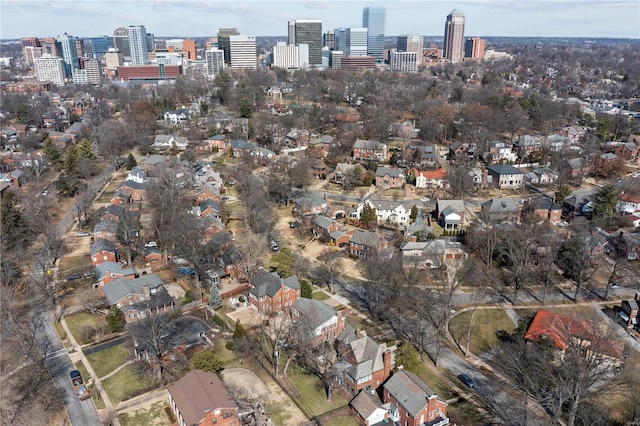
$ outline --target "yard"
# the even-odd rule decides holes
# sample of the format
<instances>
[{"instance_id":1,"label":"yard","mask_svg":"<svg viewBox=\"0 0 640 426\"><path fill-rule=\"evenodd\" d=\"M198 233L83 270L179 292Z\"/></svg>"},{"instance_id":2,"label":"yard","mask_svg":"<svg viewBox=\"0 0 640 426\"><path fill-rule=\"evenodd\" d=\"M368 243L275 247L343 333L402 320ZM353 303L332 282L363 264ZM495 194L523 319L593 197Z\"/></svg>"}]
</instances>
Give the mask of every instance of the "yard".
<instances>
[{"instance_id":1,"label":"yard","mask_svg":"<svg viewBox=\"0 0 640 426\"><path fill-rule=\"evenodd\" d=\"M331 420L321 423L325 426L358 426L358 422L354 417L345 415L346 416L341 416L333 418Z\"/></svg>"},{"instance_id":2,"label":"yard","mask_svg":"<svg viewBox=\"0 0 640 426\"><path fill-rule=\"evenodd\" d=\"M143 377L135 371L134 367L128 365L115 374L104 380L102 384L108 395L112 403L115 405L127 397L132 395L137 392L150 387L154 382Z\"/></svg>"},{"instance_id":3,"label":"yard","mask_svg":"<svg viewBox=\"0 0 640 426\"><path fill-rule=\"evenodd\" d=\"M329 299L330 297L327 293L321 290L317 290L319 291L314 291L312 294L312 299L314 300L323 301Z\"/></svg>"},{"instance_id":4,"label":"yard","mask_svg":"<svg viewBox=\"0 0 640 426\"><path fill-rule=\"evenodd\" d=\"M289 381L300 395L299 400L295 402L312 415L317 416L342 406L346 405L348 401L336 392L333 392L332 401L328 401L325 391L321 384L320 380L316 376L305 373L298 368L290 368Z\"/></svg>"},{"instance_id":5,"label":"yard","mask_svg":"<svg viewBox=\"0 0 640 426\"><path fill-rule=\"evenodd\" d=\"M91 269L91 262L90 258L86 255L76 255L74 256L65 256L61 258L59 262L58 277L59 280L63 280L67 275L80 272Z\"/></svg>"},{"instance_id":6,"label":"yard","mask_svg":"<svg viewBox=\"0 0 640 426\"><path fill-rule=\"evenodd\" d=\"M497 309L477 309L473 319L469 350L475 354L480 354L493 348L498 344L498 339L496 332L500 330L504 330L510 333L514 330L515 326L508 316L503 310ZM449 328L452 335L460 347L465 348L467 343L467 329L471 313L470 311L465 311L456 316L450 321Z\"/></svg>"},{"instance_id":7,"label":"yard","mask_svg":"<svg viewBox=\"0 0 640 426\"><path fill-rule=\"evenodd\" d=\"M447 407L447 414L452 424L457 424L469 426L479 426L487 424L490 420L485 417L477 408L469 402L465 400L452 403Z\"/></svg>"},{"instance_id":8,"label":"yard","mask_svg":"<svg viewBox=\"0 0 640 426\"><path fill-rule=\"evenodd\" d=\"M99 379L110 373L120 366L125 363L128 352L123 346L118 345L110 348L99 351L86 356L87 359L90 363Z\"/></svg>"},{"instance_id":9,"label":"yard","mask_svg":"<svg viewBox=\"0 0 640 426\"><path fill-rule=\"evenodd\" d=\"M84 344L82 337L84 328L87 327L94 329L107 325L104 317L83 312L71 315L65 317L65 320L73 336L78 343Z\"/></svg>"},{"instance_id":10,"label":"yard","mask_svg":"<svg viewBox=\"0 0 640 426\"><path fill-rule=\"evenodd\" d=\"M168 426L169 422L164 411L165 407L169 407L165 401L160 401L145 409L141 409L130 413L123 413L118 418L122 426L135 426L139 425L162 426Z\"/></svg>"}]
</instances>

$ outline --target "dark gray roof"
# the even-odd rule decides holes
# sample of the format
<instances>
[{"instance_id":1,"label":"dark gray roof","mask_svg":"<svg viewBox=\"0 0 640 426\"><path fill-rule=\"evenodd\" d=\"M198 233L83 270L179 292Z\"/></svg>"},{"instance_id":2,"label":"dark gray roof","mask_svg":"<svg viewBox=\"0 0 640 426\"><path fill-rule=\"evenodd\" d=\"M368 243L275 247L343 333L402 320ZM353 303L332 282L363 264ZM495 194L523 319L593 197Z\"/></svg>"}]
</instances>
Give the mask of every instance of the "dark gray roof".
<instances>
[{"instance_id":1,"label":"dark gray roof","mask_svg":"<svg viewBox=\"0 0 640 426\"><path fill-rule=\"evenodd\" d=\"M163 285L163 281L155 274L149 274L133 279L119 278L102 287L102 289L110 303L114 304L129 295L142 294L144 286L149 286L150 291Z\"/></svg>"},{"instance_id":2,"label":"dark gray roof","mask_svg":"<svg viewBox=\"0 0 640 426\"><path fill-rule=\"evenodd\" d=\"M435 392L423 381L415 374L402 369L396 372L384 385L384 389L389 392L408 413L413 417L418 417L419 413L428 403L428 398L436 396Z\"/></svg>"},{"instance_id":3,"label":"dark gray roof","mask_svg":"<svg viewBox=\"0 0 640 426\"><path fill-rule=\"evenodd\" d=\"M111 241L103 239L97 239L91 246L91 254L92 256L102 250L114 253L116 252L115 243Z\"/></svg>"},{"instance_id":4,"label":"dark gray roof","mask_svg":"<svg viewBox=\"0 0 640 426\"><path fill-rule=\"evenodd\" d=\"M376 233L372 231L356 230L353 234L351 238L351 242L362 245L366 247L373 248L377 249L380 244L380 236Z\"/></svg>"},{"instance_id":5,"label":"dark gray roof","mask_svg":"<svg viewBox=\"0 0 640 426\"><path fill-rule=\"evenodd\" d=\"M400 177L401 173L401 170L397 168L391 168L383 166L378 166L375 175L381 177L388 175L392 177L396 178Z\"/></svg>"},{"instance_id":6,"label":"dark gray roof","mask_svg":"<svg viewBox=\"0 0 640 426\"><path fill-rule=\"evenodd\" d=\"M531 200L531 204L533 208L537 210L541 209L548 210L562 210L562 207L557 204L549 197L544 196L537 199Z\"/></svg>"},{"instance_id":7,"label":"dark gray roof","mask_svg":"<svg viewBox=\"0 0 640 426\"><path fill-rule=\"evenodd\" d=\"M95 224L93 231L94 235L97 232L109 232L115 234L116 234L118 226L118 222L110 220L103 220Z\"/></svg>"},{"instance_id":8,"label":"dark gray roof","mask_svg":"<svg viewBox=\"0 0 640 426\"><path fill-rule=\"evenodd\" d=\"M486 168L490 171L499 175L522 174L524 173L519 169L511 165L495 165L493 166L489 166Z\"/></svg>"},{"instance_id":9,"label":"dark gray roof","mask_svg":"<svg viewBox=\"0 0 640 426\"><path fill-rule=\"evenodd\" d=\"M129 268L123 269L119 262L115 262L107 261L99 264L95 267L96 277L99 280L105 277L109 273L120 276L132 275L136 273L135 268Z\"/></svg>"},{"instance_id":10,"label":"dark gray roof","mask_svg":"<svg viewBox=\"0 0 640 426\"><path fill-rule=\"evenodd\" d=\"M363 419L367 419L369 416L375 412L375 410L381 408L381 403L379 399L376 395L373 395L369 392L362 390L357 396L352 399L349 403L354 409Z\"/></svg>"},{"instance_id":11,"label":"dark gray roof","mask_svg":"<svg viewBox=\"0 0 640 426\"><path fill-rule=\"evenodd\" d=\"M283 280L274 273L270 273L263 269L260 269L250 281L253 286L249 291L258 298L267 295L271 297L275 296L280 289L282 283L294 289L299 289L300 285L296 276L293 276Z\"/></svg>"},{"instance_id":12,"label":"dark gray roof","mask_svg":"<svg viewBox=\"0 0 640 426\"><path fill-rule=\"evenodd\" d=\"M321 301L304 298L299 298L294 303L292 307L300 313L303 319L305 326L309 328L309 330L314 330L335 316L336 316L336 312L332 307Z\"/></svg>"},{"instance_id":13,"label":"dark gray roof","mask_svg":"<svg viewBox=\"0 0 640 426\"><path fill-rule=\"evenodd\" d=\"M304 196L296 199L295 204L302 208L307 208L322 207L327 205L327 201L323 198L318 196L304 197Z\"/></svg>"},{"instance_id":14,"label":"dark gray roof","mask_svg":"<svg viewBox=\"0 0 640 426\"><path fill-rule=\"evenodd\" d=\"M491 213L496 213L513 212L518 211L518 207L514 200L507 198L495 198L482 203L481 207Z\"/></svg>"},{"instance_id":15,"label":"dark gray roof","mask_svg":"<svg viewBox=\"0 0 640 426\"><path fill-rule=\"evenodd\" d=\"M247 149L249 150L255 148L252 144L245 140L241 139L235 139L230 142L230 146L234 149Z\"/></svg>"},{"instance_id":16,"label":"dark gray roof","mask_svg":"<svg viewBox=\"0 0 640 426\"><path fill-rule=\"evenodd\" d=\"M106 207L105 207L102 213L102 217L103 216L108 213L112 214L118 217L122 217L123 216L125 211L124 207L118 204L115 204L111 203Z\"/></svg>"},{"instance_id":17,"label":"dark gray roof","mask_svg":"<svg viewBox=\"0 0 640 426\"><path fill-rule=\"evenodd\" d=\"M125 180L118 188L118 189L125 188L137 189L141 189L146 190L147 188L147 183L145 182L139 183L135 181L131 180Z\"/></svg>"},{"instance_id":18,"label":"dark gray roof","mask_svg":"<svg viewBox=\"0 0 640 426\"><path fill-rule=\"evenodd\" d=\"M313 220L313 223L320 227L321 228L326 230L327 229L335 222L334 220L325 216L319 215L320 216L316 216Z\"/></svg>"}]
</instances>

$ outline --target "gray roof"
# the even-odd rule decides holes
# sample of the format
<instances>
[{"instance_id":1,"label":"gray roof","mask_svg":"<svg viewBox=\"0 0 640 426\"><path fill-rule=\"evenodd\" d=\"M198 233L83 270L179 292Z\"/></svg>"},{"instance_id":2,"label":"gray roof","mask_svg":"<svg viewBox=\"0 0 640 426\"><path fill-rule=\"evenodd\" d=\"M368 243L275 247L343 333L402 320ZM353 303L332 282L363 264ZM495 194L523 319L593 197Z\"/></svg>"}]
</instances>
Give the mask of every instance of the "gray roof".
<instances>
[{"instance_id":1,"label":"gray roof","mask_svg":"<svg viewBox=\"0 0 640 426\"><path fill-rule=\"evenodd\" d=\"M230 146L234 149L245 149L249 150L255 148L252 144L245 140L241 139L235 139L230 142Z\"/></svg>"},{"instance_id":2,"label":"gray roof","mask_svg":"<svg viewBox=\"0 0 640 426\"><path fill-rule=\"evenodd\" d=\"M102 213L103 216L108 213L112 214L116 216L121 217L124 215L125 210L123 206L122 205L110 203L109 205L105 207Z\"/></svg>"},{"instance_id":3,"label":"gray roof","mask_svg":"<svg viewBox=\"0 0 640 426\"><path fill-rule=\"evenodd\" d=\"M309 197L300 197L295 200L295 204L301 208L306 208L323 207L327 205L327 201L323 198L318 196L311 196Z\"/></svg>"},{"instance_id":4,"label":"gray roof","mask_svg":"<svg viewBox=\"0 0 640 426\"><path fill-rule=\"evenodd\" d=\"M639 308L638 303L636 300L632 299L625 300L629 305L632 310L638 310Z\"/></svg>"},{"instance_id":5,"label":"gray roof","mask_svg":"<svg viewBox=\"0 0 640 426\"><path fill-rule=\"evenodd\" d=\"M369 392L363 390L355 397L349 403L358 414L364 419L368 419L369 416L375 412L375 410L381 408L381 403L377 396L373 395Z\"/></svg>"},{"instance_id":6,"label":"gray roof","mask_svg":"<svg viewBox=\"0 0 640 426\"><path fill-rule=\"evenodd\" d=\"M409 251L419 250L426 254L433 254L440 255L444 254L448 250L462 250L462 245L458 242L449 242L444 240L437 239L433 240L419 242L407 242L402 245L400 249L402 252Z\"/></svg>"},{"instance_id":7,"label":"gray roof","mask_svg":"<svg viewBox=\"0 0 640 426\"><path fill-rule=\"evenodd\" d=\"M443 211L446 207L451 207L458 212L462 211L465 209L464 205L464 201L461 199L449 200L439 200L441 199L437 200L437 205L438 211Z\"/></svg>"},{"instance_id":8,"label":"gray roof","mask_svg":"<svg viewBox=\"0 0 640 426\"><path fill-rule=\"evenodd\" d=\"M119 278L102 287L102 289L110 303L114 304L129 295L142 294L144 286L148 286L150 290L155 289L163 285L163 281L155 274L149 274L133 279Z\"/></svg>"},{"instance_id":9,"label":"gray roof","mask_svg":"<svg viewBox=\"0 0 640 426\"><path fill-rule=\"evenodd\" d=\"M352 235L350 241L356 244L362 245L366 247L377 249L379 247L381 238L376 232L370 231L366 231L358 229Z\"/></svg>"},{"instance_id":10,"label":"gray roof","mask_svg":"<svg viewBox=\"0 0 640 426\"><path fill-rule=\"evenodd\" d=\"M129 268L123 269L119 262L113 262L107 261L99 264L95 267L96 277L99 280L105 277L109 273L121 276L132 275L136 273L135 268Z\"/></svg>"},{"instance_id":11,"label":"gray roof","mask_svg":"<svg viewBox=\"0 0 640 426\"><path fill-rule=\"evenodd\" d=\"M482 209L487 211L491 213L514 212L519 210L517 205L514 200L507 198L495 198L482 203Z\"/></svg>"},{"instance_id":12,"label":"gray roof","mask_svg":"<svg viewBox=\"0 0 640 426\"><path fill-rule=\"evenodd\" d=\"M326 144L333 144L333 140L334 140L333 136L327 135L320 136L322 137L312 139L309 141L309 145Z\"/></svg>"},{"instance_id":13,"label":"gray roof","mask_svg":"<svg viewBox=\"0 0 640 426\"><path fill-rule=\"evenodd\" d=\"M109 232L115 234L116 234L118 226L118 222L111 220L103 220L95 224L93 231L94 235L97 232Z\"/></svg>"},{"instance_id":14,"label":"gray roof","mask_svg":"<svg viewBox=\"0 0 640 426\"><path fill-rule=\"evenodd\" d=\"M400 177L401 173L401 170L397 168L391 168L383 166L378 166L375 175L381 177L388 175L392 177L396 178Z\"/></svg>"},{"instance_id":15,"label":"gray roof","mask_svg":"<svg viewBox=\"0 0 640 426\"><path fill-rule=\"evenodd\" d=\"M313 220L313 223L321 228L326 230L327 229L336 221L332 219L325 216L319 215L320 216L316 216Z\"/></svg>"},{"instance_id":16,"label":"gray roof","mask_svg":"<svg viewBox=\"0 0 640 426\"><path fill-rule=\"evenodd\" d=\"M258 298L267 295L271 297L275 296L280 289L282 283L294 289L299 289L300 285L298 279L295 275L283 280L274 273L270 273L263 269L260 269L249 282L254 286L249 291Z\"/></svg>"},{"instance_id":17,"label":"gray roof","mask_svg":"<svg viewBox=\"0 0 640 426\"><path fill-rule=\"evenodd\" d=\"M114 253L116 252L115 243L111 241L103 239L97 239L91 246L91 254L92 256L102 250Z\"/></svg>"},{"instance_id":18,"label":"gray roof","mask_svg":"<svg viewBox=\"0 0 640 426\"><path fill-rule=\"evenodd\" d=\"M154 154L142 160L143 163L149 165L154 165L162 163L168 161L164 156L156 154Z\"/></svg>"},{"instance_id":19,"label":"gray roof","mask_svg":"<svg viewBox=\"0 0 640 426\"><path fill-rule=\"evenodd\" d=\"M366 140L356 140L356 141L353 146L354 148L363 149L378 150L383 149L387 146L384 144L376 141Z\"/></svg>"},{"instance_id":20,"label":"gray roof","mask_svg":"<svg viewBox=\"0 0 640 426\"><path fill-rule=\"evenodd\" d=\"M117 188L120 189L124 189L128 188L133 189L141 189L146 190L147 188L147 183L145 182L140 183L133 180L126 180Z\"/></svg>"},{"instance_id":21,"label":"gray roof","mask_svg":"<svg viewBox=\"0 0 640 426\"><path fill-rule=\"evenodd\" d=\"M543 196L543 197L536 199L530 201L533 208L537 210L541 209L548 210L562 210L562 207L557 204L549 197Z\"/></svg>"},{"instance_id":22,"label":"gray roof","mask_svg":"<svg viewBox=\"0 0 640 426\"><path fill-rule=\"evenodd\" d=\"M435 392L421 379L413 373L401 369L396 372L383 386L386 391L395 398L402 407L413 417L418 417L419 413L428 403L429 398L436 396Z\"/></svg>"},{"instance_id":23,"label":"gray roof","mask_svg":"<svg viewBox=\"0 0 640 426\"><path fill-rule=\"evenodd\" d=\"M486 168L490 171L499 175L522 174L524 173L519 169L511 165L495 165L493 166L489 166Z\"/></svg>"},{"instance_id":24,"label":"gray roof","mask_svg":"<svg viewBox=\"0 0 640 426\"><path fill-rule=\"evenodd\" d=\"M301 315L305 324L310 330L314 330L335 316L336 316L336 311L329 305L321 301L304 298L298 298L293 304L293 308L297 310Z\"/></svg>"},{"instance_id":25,"label":"gray roof","mask_svg":"<svg viewBox=\"0 0 640 426\"><path fill-rule=\"evenodd\" d=\"M362 333L360 338L355 338L355 330L352 328L348 331L349 325L339 337L339 340L348 346L356 363L344 371L355 380L371 375L376 371L382 370L384 367L383 353L388 350L392 352L391 361L391 367L395 366L395 354L396 346L388 348L385 343L379 344L376 341Z\"/></svg>"},{"instance_id":26,"label":"gray roof","mask_svg":"<svg viewBox=\"0 0 640 426\"><path fill-rule=\"evenodd\" d=\"M579 169L583 168L587 166L587 160L583 158L572 158L566 160L567 164L573 169Z\"/></svg>"}]
</instances>

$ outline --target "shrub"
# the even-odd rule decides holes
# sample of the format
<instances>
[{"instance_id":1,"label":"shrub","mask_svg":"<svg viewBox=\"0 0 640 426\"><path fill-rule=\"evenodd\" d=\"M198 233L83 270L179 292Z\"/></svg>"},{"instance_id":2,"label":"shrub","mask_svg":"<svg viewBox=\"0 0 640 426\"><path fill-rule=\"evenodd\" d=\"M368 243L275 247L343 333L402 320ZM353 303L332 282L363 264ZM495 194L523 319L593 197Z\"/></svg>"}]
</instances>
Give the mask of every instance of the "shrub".
<instances>
[{"instance_id":1,"label":"shrub","mask_svg":"<svg viewBox=\"0 0 640 426\"><path fill-rule=\"evenodd\" d=\"M170 406L165 406L164 409L164 411L167 417L169 422L172 424L176 422L176 419L174 415L173 411Z\"/></svg>"},{"instance_id":2,"label":"shrub","mask_svg":"<svg viewBox=\"0 0 640 426\"><path fill-rule=\"evenodd\" d=\"M233 350L234 346L234 341L228 341L227 343L226 341L225 348L228 350Z\"/></svg>"},{"instance_id":3,"label":"shrub","mask_svg":"<svg viewBox=\"0 0 640 426\"><path fill-rule=\"evenodd\" d=\"M220 328L221 331L223 331L227 329L227 325L224 319L220 316L216 314L215 316L214 314L213 320Z\"/></svg>"},{"instance_id":4,"label":"shrub","mask_svg":"<svg viewBox=\"0 0 640 426\"><path fill-rule=\"evenodd\" d=\"M191 290L187 290L185 293L185 304L188 304L192 302L193 300L193 291Z\"/></svg>"},{"instance_id":5,"label":"shrub","mask_svg":"<svg viewBox=\"0 0 640 426\"><path fill-rule=\"evenodd\" d=\"M245 303L246 300L244 296L242 294L238 299L240 303Z\"/></svg>"}]
</instances>

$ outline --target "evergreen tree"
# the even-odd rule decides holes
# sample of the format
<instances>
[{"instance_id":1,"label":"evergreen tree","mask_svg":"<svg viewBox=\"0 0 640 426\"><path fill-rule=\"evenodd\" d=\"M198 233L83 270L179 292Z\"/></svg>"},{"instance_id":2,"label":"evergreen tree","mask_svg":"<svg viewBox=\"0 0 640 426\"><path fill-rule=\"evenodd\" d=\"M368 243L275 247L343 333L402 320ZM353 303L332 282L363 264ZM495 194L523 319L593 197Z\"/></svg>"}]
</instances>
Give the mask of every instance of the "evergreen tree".
<instances>
[{"instance_id":1,"label":"evergreen tree","mask_svg":"<svg viewBox=\"0 0 640 426\"><path fill-rule=\"evenodd\" d=\"M377 216L375 210L368 204L364 204L363 211L362 209L361 217L360 221L361 221L363 225L368 226L377 222Z\"/></svg>"},{"instance_id":2,"label":"evergreen tree","mask_svg":"<svg viewBox=\"0 0 640 426\"><path fill-rule=\"evenodd\" d=\"M75 146L71 145L67 147L65 154L63 170L64 174L68 177L72 176L77 174L77 170L79 155L78 150Z\"/></svg>"},{"instance_id":3,"label":"evergreen tree","mask_svg":"<svg viewBox=\"0 0 640 426\"><path fill-rule=\"evenodd\" d=\"M110 310L107 316L107 319L109 327L112 332L119 332L124 330L125 323L126 323L125 319L124 314L121 309L117 306L113 306Z\"/></svg>"},{"instance_id":4,"label":"evergreen tree","mask_svg":"<svg viewBox=\"0 0 640 426\"><path fill-rule=\"evenodd\" d=\"M132 153L130 153L127 159L126 165L125 166L127 170L131 170L135 167L137 166L137 162L135 158Z\"/></svg>"},{"instance_id":5,"label":"evergreen tree","mask_svg":"<svg viewBox=\"0 0 640 426\"><path fill-rule=\"evenodd\" d=\"M619 191L614 185L608 184L598 190L594 197L594 215L598 218L606 220L611 219L615 210Z\"/></svg>"},{"instance_id":6,"label":"evergreen tree","mask_svg":"<svg viewBox=\"0 0 640 426\"><path fill-rule=\"evenodd\" d=\"M414 206L411 209L410 216L410 220L414 220L417 218L418 214L418 209L416 205L412 205Z\"/></svg>"},{"instance_id":7,"label":"evergreen tree","mask_svg":"<svg viewBox=\"0 0 640 426\"><path fill-rule=\"evenodd\" d=\"M555 203L561 206L566 198L571 194L571 190L570 189L567 185L563 184L561 184L555 193Z\"/></svg>"},{"instance_id":8,"label":"evergreen tree","mask_svg":"<svg viewBox=\"0 0 640 426\"><path fill-rule=\"evenodd\" d=\"M212 284L210 288L209 303L208 301L209 306L215 310L217 310L221 308L223 304L223 302L218 290L218 288L216 284Z\"/></svg>"},{"instance_id":9,"label":"evergreen tree","mask_svg":"<svg viewBox=\"0 0 640 426\"><path fill-rule=\"evenodd\" d=\"M2 250L10 250L11 248L15 248L16 244L23 238L26 230L26 225L21 212L17 207L18 199L16 193L8 190L2 197L0 213L0 229L2 229Z\"/></svg>"},{"instance_id":10,"label":"evergreen tree","mask_svg":"<svg viewBox=\"0 0 640 426\"><path fill-rule=\"evenodd\" d=\"M77 147L77 154L79 158L84 158L88 159L92 161L97 161L97 156L94 150L94 143L90 140L85 138L81 140Z\"/></svg>"},{"instance_id":11,"label":"evergreen tree","mask_svg":"<svg viewBox=\"0 0 640 426\"><path fill-rule=\"evenodd\" d=\"M48 136L45 140L44 147L43 151L47 156L51 162L54 166L54 167L58 168L62 165L63 161L62 156L59 150L55 146L52 141Z\"/></svg>"},{"instance_id":12,"label":"evergreen tree","mask_svg":"<svg viewBox=\"0 0 640 426\"><path fill-rule=\"evenodd\" d=\"M212 350L205 350L195 354L192 359L191 368L208 372L218 373L224 369L224 364L218 357L216 353Z\"/></svg>"},{"instance_id":13,"label":"evergreen tree","mask_svg":"<svg viewBox=\"0 0 640 426\"><path fill-rule=\"evenodd\" d=\"M306 280L300 280L301 290L301 297L305 298L310 299L312 298L313 288L311 284Z\"/></svg>"},{"instance_id":14,"label":"evergreen tree","mask_svg":"<svg viewBox=\"0 0 640 426\"><path fill-rule=\"evenodd\" d=\"M243 326L241 324L239 319L236 320L235 329L233 335L233 339L234 341L238 341L246 337L247 337L247 333Z\"/></svg>"},{"instance_id":15,"label":"evergreen tree","mask_svg":"<svg viewBox=\"0 0 640 426\"><path fill-rule=\"evenodd\" d=\"M293 275L293 267L295 263L295 258L292 252L288 247L284 247L277 253L272 256L270 263L270 267L276 270L276 271L280 276L285 278L289 277Z\"/></svg>"},{"instance_id":16,"label":"evergreen tree","mask_svg":"<svg viewBox=\"0 0 640 426\"><path fill-rule=\"evenodd\" d=\"M413 343L409 342L403 342L398 348L396 354L396 365L402 365L405 370L415 373L418 371L420 364L419 355Z\"/></svg>"}]
</instances>

